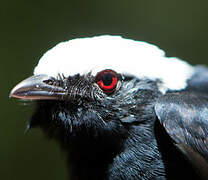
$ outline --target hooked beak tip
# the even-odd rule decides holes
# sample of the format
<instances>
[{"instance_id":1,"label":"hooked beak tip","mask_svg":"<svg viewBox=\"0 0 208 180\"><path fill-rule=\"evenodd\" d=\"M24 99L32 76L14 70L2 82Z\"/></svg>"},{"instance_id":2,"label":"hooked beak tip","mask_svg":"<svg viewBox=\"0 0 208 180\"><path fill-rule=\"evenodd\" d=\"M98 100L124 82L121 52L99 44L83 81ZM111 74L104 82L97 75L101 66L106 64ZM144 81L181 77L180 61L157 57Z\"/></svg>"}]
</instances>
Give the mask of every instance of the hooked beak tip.
<instances>
[{"instance_id":1,"label":"hooked beak tip","mask_svg":"<svg viewBox=\"0 0 208 180\"><path fill-rule=\"evenodd\" d=\"M13 98L19 98L18 93L19 86L18 88L18 85L20 84L17 85L10 91L9 98L15 97Z\"/></svg>"}]
</instances>

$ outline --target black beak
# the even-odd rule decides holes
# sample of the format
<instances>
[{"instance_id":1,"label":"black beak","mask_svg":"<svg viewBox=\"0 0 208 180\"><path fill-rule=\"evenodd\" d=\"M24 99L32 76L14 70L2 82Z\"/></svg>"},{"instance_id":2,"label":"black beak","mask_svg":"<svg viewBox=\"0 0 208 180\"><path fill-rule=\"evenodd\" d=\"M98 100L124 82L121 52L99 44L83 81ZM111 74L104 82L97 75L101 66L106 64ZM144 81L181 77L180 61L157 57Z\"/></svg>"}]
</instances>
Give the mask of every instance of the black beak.
<instances>
[{"instance_id":1,"label":"black beak","mask_svg":"<svg viewBox=\"0 0 208 180\"><path fill-rule=\"evenodd\" d=\"M49 82L53 82L54 80L55 79L46 75L35 75L24 80L15 86L12 90L10 94L10 97L13 97L28 100L48 100L53 99L55 100L60 99L58 100L64 99L64 98L67 94L67 90L61 87L53 85L53 83L47 83Z\"/></svg>"}]
</instances>

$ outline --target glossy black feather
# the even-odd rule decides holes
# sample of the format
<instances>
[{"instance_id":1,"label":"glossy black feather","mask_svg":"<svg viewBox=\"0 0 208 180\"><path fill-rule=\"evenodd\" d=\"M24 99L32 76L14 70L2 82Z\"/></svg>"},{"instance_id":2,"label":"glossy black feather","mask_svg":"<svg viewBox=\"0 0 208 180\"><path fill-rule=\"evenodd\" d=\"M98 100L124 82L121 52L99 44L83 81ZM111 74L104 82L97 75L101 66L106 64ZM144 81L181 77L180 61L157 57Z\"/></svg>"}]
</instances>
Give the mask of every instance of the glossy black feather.
<instances>
[{"instance_id":1,"label":"glossy black feather","mask_svg":"<svg viewBox=\"0 0 208 180\"><path fill-rule=\"evenodd\" d=\"M174 141L174 142L179 148L202 174L204 177L208 175L206 172L208 170L203 170L203 168L208 168L208 96L204 94L200 93L200 94L194 91L184 91L182 92L168 93L164 96L160 98L157 102L155 106L155 111L162 125L163 125L167 132Z\"/></svg>"},{"instance_id":2,"label":"glossy black feather","mask_svg":"<svg viewBox=\"0 0 208 180\"><path fill-rule=\"evenodd\" d=\"M208 94L208 68L205 66L199 65L194 67L195 72L193 76L187 81L188 83L188 87L187 85L186 91L194 91L199 93Z\"/></svg>"}]
</instances>

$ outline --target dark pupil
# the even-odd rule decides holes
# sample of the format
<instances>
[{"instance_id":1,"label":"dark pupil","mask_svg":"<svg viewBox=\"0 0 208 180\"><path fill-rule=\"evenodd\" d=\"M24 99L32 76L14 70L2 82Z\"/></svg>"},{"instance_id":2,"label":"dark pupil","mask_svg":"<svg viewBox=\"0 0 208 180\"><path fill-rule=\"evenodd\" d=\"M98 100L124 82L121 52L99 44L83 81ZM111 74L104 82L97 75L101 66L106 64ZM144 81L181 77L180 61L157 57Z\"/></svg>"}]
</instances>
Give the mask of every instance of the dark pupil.
<instances>
[{"instance_id":1,"label":"dark pupil","mask_svg":"<svg viewBox=\"0 0 208 180\"><path fill-rule=\"evenodd\" d=\"M101 79L102 80L104 85L107 86L111 85L113 76L111 75L113 74L104 74Z\"/></svg>"}]
</instances>

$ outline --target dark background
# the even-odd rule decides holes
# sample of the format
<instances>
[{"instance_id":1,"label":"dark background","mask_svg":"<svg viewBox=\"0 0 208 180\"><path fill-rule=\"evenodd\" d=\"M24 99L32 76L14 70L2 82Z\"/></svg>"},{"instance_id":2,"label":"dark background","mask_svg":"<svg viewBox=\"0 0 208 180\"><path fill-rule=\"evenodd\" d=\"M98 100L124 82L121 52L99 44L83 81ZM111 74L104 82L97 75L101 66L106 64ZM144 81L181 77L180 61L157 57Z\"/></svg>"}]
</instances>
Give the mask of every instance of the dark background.
<instances>
[{"instance_id":1,"label":"dark background","mask_svg":"<svg viewBox=\"0 0 208 180\"><path fill-rule=\"evenodd\" d=\"M91 36L101 34L112 34L121 35L128 38L147 41L156 44L166 51L168 56L175 56L184 59L193 64L207 64L208 16L208 0L176 0L172 1L168 0L107 0L103 1L95 0L70 0L66 1L38 0L33 1L23 0L0 0L0 80L1 84L0 103L0 172L0 179L7 180L38 180L48 179L53 180L57 179L61 180L67 177L66 173L64 153L59 148L53 141L49 140L37 129L33 130L28 133L24 133L27 121L31 115L32 106L13 99L8 99L9 92L16 83L31 75L34 67L43 53L53 46L58 42L79 37Z\"/></svg>"}]
</instances>

